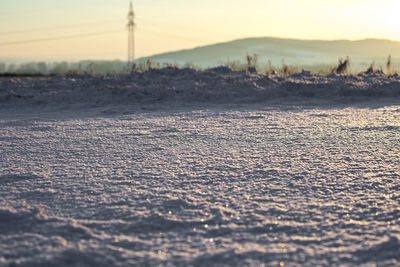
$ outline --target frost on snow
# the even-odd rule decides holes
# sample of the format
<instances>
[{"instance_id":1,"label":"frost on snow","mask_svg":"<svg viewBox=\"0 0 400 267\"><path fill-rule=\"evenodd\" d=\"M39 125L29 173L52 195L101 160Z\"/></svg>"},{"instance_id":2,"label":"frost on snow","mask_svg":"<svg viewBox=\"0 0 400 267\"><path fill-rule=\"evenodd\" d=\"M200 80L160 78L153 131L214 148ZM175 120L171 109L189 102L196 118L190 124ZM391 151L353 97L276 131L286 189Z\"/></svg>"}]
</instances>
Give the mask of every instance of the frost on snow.
<instances>
[{"instance_id":1,"label":"frost on snow","mask_svg":"<svg viewBox=\"0 0 400 267\"><path fill-rule=\"evenodd\" d=\"M59 76L48 78L1 80L0 88L0 266L207 266L211 265L242 266L398 266L400 262L400 132L399 77L375 74L355 76L315 75L305 72L288 76L252 74L220 68L203 71L168 68L115 76ZM158 102L168 103L162 109L134 110L135 104L145 107ZM315 104L337 99L329 105L302 105L312 98ZM91 113L86 107L100 108L101 113ZM377 96L390 98L391 103L377 100ZM372 101L354 104L361 97ZM270 99L278 100L271 105Z\"/></svg>"},{"instance_id":2,"label":"frost on snow","mask_svg":"<svg viewBox=\"0 0 400 267\"><path fill-rule=\"evenodd\" d=\"M234 71L226 67L219 67L202 71L189 68L180 69L172 67L162 69L154 69L144 72L133 72L129 74L108 75L104 76L84 75L64 75L42 78L17 78L0 80L0 106L80 104L84 105L99 106L113 104L128 104L166 102L171 100L181 102L209 102L258 101L297 97L327 99L348 97L391 97L400 95L400 75L386 75L378 73L352 75L338 75L334 74L322 75L312 74L306 71L286 76L267 74L250 73L243 71Z\"/></svg>"}]
</instances>

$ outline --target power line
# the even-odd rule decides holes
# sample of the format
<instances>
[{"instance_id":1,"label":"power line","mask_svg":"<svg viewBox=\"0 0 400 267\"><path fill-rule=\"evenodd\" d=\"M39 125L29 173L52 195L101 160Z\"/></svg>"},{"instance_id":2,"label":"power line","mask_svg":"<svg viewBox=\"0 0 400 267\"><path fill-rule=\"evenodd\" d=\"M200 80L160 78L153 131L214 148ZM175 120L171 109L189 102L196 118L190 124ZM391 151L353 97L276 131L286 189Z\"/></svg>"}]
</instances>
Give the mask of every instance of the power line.
<instances>
[{"instance_id":1,"label":"power line","mask_svg":"<svg viewBox=\"0 0 400 267\"><path fill-rule=\"evenodd\" d=\"M23 44L41 42L53 41L57 40L72 39L76 38L87 37L105 35L119 33L125 32L125 30L113 30L115 31L96 32L81 34L72 35L60 36L48 38L36 39L26 40L16 41L10 42L0 43L0 46L4 46L13 45Z\"/></svg>"},{"instance_id":2,"label":"power line","mask_svg":"<svg viewBox=\"0 0 400 267\"><path fill-rule=\"evenodd\" d=\"M0 43L0 46L16 45L21 44L51 41L69 39L71 39L83 37L87 37L105 35L125 32L125 30L115 30L117 31L98 32L94 33L78 34L74 35L60 36L49 38L34 39L8 42ZM195 38L185 37L177 35L169 34L158 33L154 31L150 31L146 30L147 31L140 31L148 34L166 38L168 38L180 40L194 42L198 43L199 42L204 42L204 40L199 39Z\"/></svg>"},{"instance_id":3,"label":"power line","mask_svg":"<svg viewBox=\"0 0 400 267\"><path fill-rule=\"evenodd\" d=\"M88 23L76 24L65 25L56 27L51 27L37 28L21 30L17 31L1 32L0 31L0 35L9 35L22 33L33 32L48 31L64 29L81 27L84 26L94 25L116 22L121 22L121 20L109 20L111 21L92 22Z\"/></svg>"}]
</instances>

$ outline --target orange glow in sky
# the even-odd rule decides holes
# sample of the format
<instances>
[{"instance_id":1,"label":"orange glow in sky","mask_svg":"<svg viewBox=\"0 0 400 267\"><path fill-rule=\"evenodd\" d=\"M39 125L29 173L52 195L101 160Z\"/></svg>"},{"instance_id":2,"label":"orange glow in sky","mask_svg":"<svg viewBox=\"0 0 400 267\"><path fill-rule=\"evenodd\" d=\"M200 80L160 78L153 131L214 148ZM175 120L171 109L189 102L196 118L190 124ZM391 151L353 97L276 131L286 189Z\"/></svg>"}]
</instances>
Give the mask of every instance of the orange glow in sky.
<instances>
[{"instance_id":1,"label":"orange glow in sky","mask_svg":"<svg viewBox=\"0 0 400 267\"><path fill-rule=\"evenodd\" d=\"M187 0L137 0L133 2L136 17L136 55L140 57L170 51L189 48L247 37L262 37L267 36L306 39L346 39L383 38L400 40L400 17L397 13L400 7L400 2L392 0L337 0L333 1L315 0L283 0L279 1L257 0L205 0L201 1ZM22 58L35 60L126 59L127 49L127 33L125 27L129 5L129 0L34 0L0 0L0 58Z\"/></svg>"}]
</instances>

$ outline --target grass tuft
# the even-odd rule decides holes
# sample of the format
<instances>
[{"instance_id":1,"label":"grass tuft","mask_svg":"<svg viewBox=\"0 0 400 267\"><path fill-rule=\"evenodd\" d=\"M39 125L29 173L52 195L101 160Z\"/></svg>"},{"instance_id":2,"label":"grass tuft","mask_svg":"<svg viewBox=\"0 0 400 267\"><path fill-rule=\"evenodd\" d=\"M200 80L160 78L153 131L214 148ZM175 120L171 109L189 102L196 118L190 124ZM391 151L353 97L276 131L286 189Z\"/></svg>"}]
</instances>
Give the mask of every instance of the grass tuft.
<instances>
[{"instance_id":1,"label":"grass tuft","mask_svg":"<svg viewBox=\"0 0 400 267\"><path fill-rule=\"evenodd\" d=\"M334 70L335 73L340 74L346 74L348 70L350 64L350 60L348 56L344 61L341 59L339 59L339 63L337 67Z\"/></svg>"}]
</instances>

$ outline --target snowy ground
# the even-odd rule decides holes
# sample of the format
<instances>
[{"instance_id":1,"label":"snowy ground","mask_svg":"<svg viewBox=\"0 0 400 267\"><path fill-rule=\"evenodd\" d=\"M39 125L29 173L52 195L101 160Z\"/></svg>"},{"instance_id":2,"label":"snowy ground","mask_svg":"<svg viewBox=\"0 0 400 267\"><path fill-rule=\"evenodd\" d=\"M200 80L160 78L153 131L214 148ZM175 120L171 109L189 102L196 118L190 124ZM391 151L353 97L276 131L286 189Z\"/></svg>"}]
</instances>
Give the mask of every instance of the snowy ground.
<instances>
[{"instance_id":1,"label":"snowy ground","mask_svg":"<svg viewBox=\"0 0 400 267\"><path fill-rule=\"evenodd\" d=\"M387 75L377 73L353 75L316 75L305 71L287 76L268 74L267 75L242 71L233 71L226 67L220 67L203 71L198 71L190 68L180 69L170 67L162 69L153 69L144 73L136 72L129 74L123 74L103 76L81 75L73 75L37 78L17 78L0 80L0 108L9 107L29 106L42 108L51 106L60 108L65 106L84 107L102 107L110 105L127 105L131 107L137 105L171 104L194 103L212 103L260 102L285 99L293 99L297 101L301 99L318 99L318 102L335 100L339 102L348 101L353 101L353 98L373 98L382 97L391 98L400 96L400 78L399 74Z\"/></svg>"},{"instance_id":2,"label":"snowy ground","mask_svg":"<svg viewBox=\"0 0 400 267\"><path fill-rule=\"evenodd\" d=\"M1 107L0 124L0 266L92 266L165 265L195 266L204 265L265 265L272 266L358 265L398 266L400 262L400 114L398 76L368 76L326 77L305 74L290 78L272 77L242 73L218 74L221 79L206 81L207 72L193 72L163 80L162 75L149 73L120 77L88 78L66 77L0 80ZM224 83L235 76L247 77L240 86L237 81L228 86ZM376 100L377 92L392 99ZM311 91L312 95L300 95L299 90ZM164 85L172 90L163 93L160 89ZM318 79L312 87L307 79ZM145 76L154 75L147 85ZM211 98L215 104L204 104ZM329 104L326 97L336 99ZM340 89L332 85L344 84Z\"/></svg>"}]
</instances>

